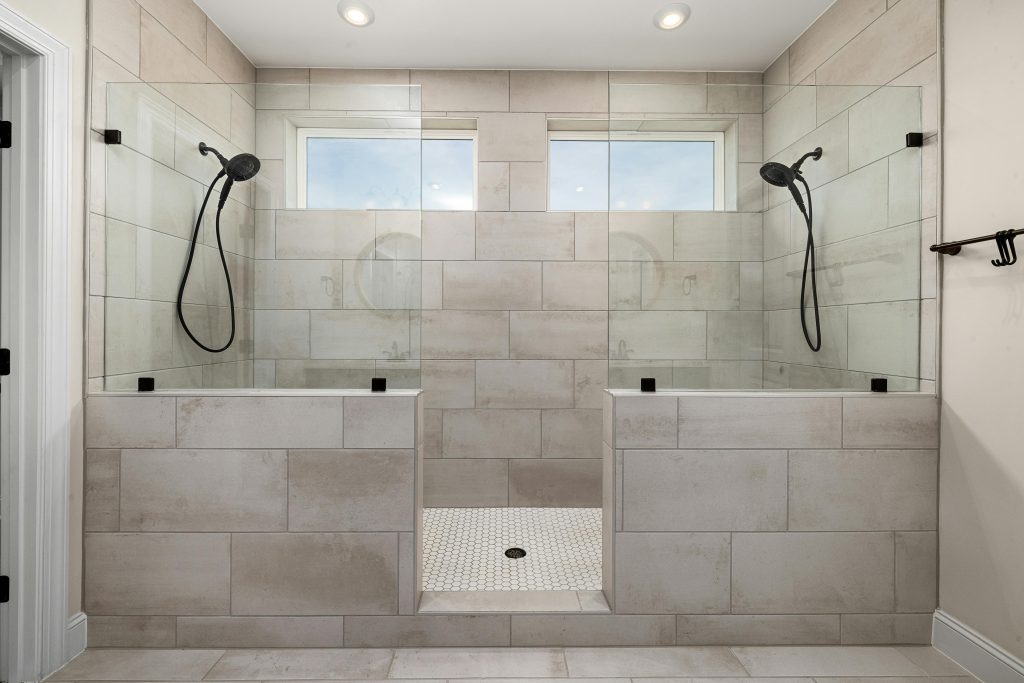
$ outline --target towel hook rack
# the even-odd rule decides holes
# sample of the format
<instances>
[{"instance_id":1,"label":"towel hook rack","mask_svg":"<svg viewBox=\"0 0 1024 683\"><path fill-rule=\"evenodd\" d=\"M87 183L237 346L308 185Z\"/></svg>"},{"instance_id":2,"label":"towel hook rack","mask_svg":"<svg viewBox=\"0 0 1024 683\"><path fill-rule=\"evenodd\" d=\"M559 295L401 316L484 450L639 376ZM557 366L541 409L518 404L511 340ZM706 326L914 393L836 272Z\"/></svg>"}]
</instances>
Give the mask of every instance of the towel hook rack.
<instances>
[{"instance_id":1,"label":"towel hook rack","mask_svg":"<svg viewBox=\"0 0 1024 683\"><path fill-rule=\"evenodd\" d=\"M999 252L999 258L991 260L992 266L1001 267L1015 264L1018 260L1014 241L1015 237L1024 233L1024 229L1011 229L999 231L994 234L961 240L930 245L930 251L944 255L951 256L960 254L962 246L989 241L995 241Z\"/></svg>"}]
</instances>

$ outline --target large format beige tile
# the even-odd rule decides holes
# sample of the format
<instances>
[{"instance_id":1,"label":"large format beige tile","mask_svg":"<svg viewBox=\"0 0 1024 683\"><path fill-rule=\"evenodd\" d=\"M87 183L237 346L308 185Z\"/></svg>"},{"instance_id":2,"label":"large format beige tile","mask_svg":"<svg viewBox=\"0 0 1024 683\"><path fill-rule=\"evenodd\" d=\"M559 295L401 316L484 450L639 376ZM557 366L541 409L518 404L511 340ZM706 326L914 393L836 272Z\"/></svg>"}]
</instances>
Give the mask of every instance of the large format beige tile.
<instances>
[{"instance_id":1,"label":"large format beige tile","mask_svg":"<svg viewBox=\"0 0 1024 683\"><path fill-rule=\"evenodd\" d=\"M510 75L510 110L517 112L569 112L598 113L607 112L609 91L607 72L597 71L554 71L535 70L531 71L512 71Z\"/></svg>"},{"instance_id":2,"label":"large format beige tile","mask_svg":"<svg viewBox=\"0 0 1024 683\"><path fill-rule=\"evenodd\" d=\"M505 615L432 615L428 616L369 617L354 616L345 618L345 638L347 647L443 647L458 646L462 647L503 646L509 643L509 617Z\"/></svg>"},{"instance_id":3,"label":"large format beige tile","mask_svg":"<svg viewBox=\"0 0 1024 683\"><path fill-rule=\"evenodd\" d=\"M147 11L141 11L140 64L138 74L144 80L151 83L176 83L180 82L197 83L219 83L222 79L202 59L191 51ZM208 23L208 33L211 27L216 32L216 27Z\"/></svg>"},{"instance_id":4,"label":"large format beige tile","mask_svg":"<svg viewBox=\"0 0 1024 683\"><path fill-rule=\"evenodd\" d=\"M678 645L740 645L805 644L838 644L840 637L840 624L839 615L678 615L676 629L676 641Z\"/></svg>"},{"instance_id":5,"label":"large format beige tile","mask_svg":"<svg viewBox=\"0 0 1024 683\"><path fill-rule=\"evenodd\" d=\"M545 161L547 154L547 125L545 115L540 113L509 113L507 114L481 114L478 118L478 154L480 162L501 161Z\"/></svg>"},{"instance_id":6,"label":"large format beige tile","mask_svg":"<svg viewBox=\"0 0 1024 683\"><path fill-rule=\"evenodd\" d=\"M472 650L439 649L426 649L400 650L396 653L389 678L408 678L441 677L448 679L477 678L493 677L513 672L520 678L566 677L568 673L562 651L555 649L503 649L483 648Z\"/></svg>"},{"instance_id":7,"label":"large format beige tile","mask_svg":"<svg viewBox=\"0 0 1024 683\"><path fill-rule=\"evenodd\" d=\"M762 261L762 213L721 212L676 212L674 216L674 259L678 261L696 262L719 261Z\"/></svg>"},{"instance_id":8,"label":"large format beige tile","mask_svg":"<svg viewBox=\"0 0 1024 683\"><path fill-rule=\"evenodd\" d=\"M319 450L290 452L288 470L288 527L290 531L412 531L414 511L414 450L366 450Z\"/></svg>"},{"instance_id":9,"label":"large format beige tile","mask_svg":"<svg viewBox=\"0 0 1024 683\"><path fill-rule=\"evenodd\" d=\"M548 410L542 412L542 455L547 458L591 458L601 456L602 415L600 410L565 409L567 410Z\"/></svg>"},{"instance_id":10,"label":"large format beige tile","mask_svg":"<svg viewBox=\"0 0 1024 683\"><path fill-rule=\"evenodd\" d=\"M120 484L120 450L90 449L85 454L84 487L84 531L117 531L119 527Z\"/></svg>"},{"instance_id":11,"label":"large format beige tile","mask_svg":"<svg viewBox=\"0 0 1024 683\"><path fill-rule=\"evenodd\" d=\"M669 360L702 359L706 358L707 312L700 311L612 311L609 315L609 334L610 354L614 360Z\"/></svg>"},{"instance_id":12,"label":"large format beige tile","mask_svg":"<svg viewBox=\"0 0 1024 683\"><path fill-rule=\"evenodd\" d=\"M541 410L489 410L450 410L445 412L443 419L442 451L445 458L536 458L541 456Z\"/></svg>"},{"instance_id":13,"label":"large format beige tile","mask_svg":"<svg viewBox=\"0 0 1024 683\"><path fill-rule=\"evenodd\" d=\"M476 254L478 259L532 261L570 261L574 259L574 218L572 213L547 213L534 211L520 212L478 212L476 227Z\"/></svg>"},{"instance_id":14,"label":"large format beige tile","mask_svg":"<svg viewBox=\"0 0 1024 683\"><path fill-rule=\"evenodd\" d=\"M605 433L606 442L614 438L614 446L618 448L676 448L678 441L678 409L677 398L670 396L614 397L614 433ZM609 419L609 412L606 407L605 420Z\"/></svg>"},{"instance_id":15,"label":"large format beige tile","mask_svg":"<svg viewBox=\"0 0 1024 683\"><path fill-rule=\"evenodd\" d=\"M344 442L346 448L364 448L387 449L403 448L410 449L415 447L415 398L407 396L349 396L344 399Z\"/></svg>"},{"instance_id":16,"label":"large format beige tile","mask_svg":"<svg viewBox=\"0 0 1024 683\"><path fill-rule=\"evenodd\" d=\"M177 618L177 646L186 648L207 647L244 648L310 647L340 647L344 646L343 617L188 617Z\"/></svg>"},{"instance_id":17,"label":"large format beige tile","mask_svg":"<svg viewBox=\"0 0 1024 683\"><path fill-rule=\"evenodd\" d=\"M601 506L602 464L596 451L590 459L529 459L513 460L509 462L509 505L513 507L585 507L596 508Z\"/></svg>"},{"instance_id":18,"label":"large format beige tile","mask_svg":"<svg viewBox=\"0 0 1024 683\"><path fill-rule=\"evenodd\" d=\"M607 357L608 341L608 313L601 311L512 311L510 323L510 352L513 359L601 359Z\"/></svg>"},{"instance_id":19,"label":"large format beige tile","mask_svg":"<svg viewBox=\"0 0 1024 683\"><path fill-rule=\"evenodd\" d=\"M478 407L485 408L531 409L550 408L571 408L574 400L573 363L569 360L482 360L477 362L476 389Z\"/></svg>"},{"instance_id":20,"label":"large format beige tile","mask_svg":"<svg viewBox=\"0 0 1024 683\"><path fill-rule=\"evenodd\" d=\"M730 591L730 535L726 533L620 533L615 533L615 611L622 614L686 614L719 613L729 611Z\"/></svg>"},{"instance_id":21,"label":"large format beige tile","mask_svg":"<svg viewBox=\"0 0 1024 683\"><path fill-rule=\"evenodd\" d=\"M789 459L789 530L813 531L934 530L937 524L938 482L937 452L924 450L918 451L887 450L883 451L837 450L833 451L793 451Z\"/></svg>"},{"instance_id":22,"label":"large format beige tile","mask_svg":"<svg viewBox=\"0 0 1024 683\"><path fill-rule=\"evenodd\" d=\"M121 451L120 490L121 531L284 531L286 527L288 462L284 451L258 451L132 450Z\"/></svg>"},{"instance_id":23,"label":"large format beige tile","mask_svg":"<svg viewBox=\"0 0 1024 683\"><path fill-rule=\"evenodd\" d=\"M843 445L848 448L935 448L939 445L938 421L939 405L934 396L874 396L872 397L843 399Z\"/></svg>"},{"instance_id":24,"label":"large format beige tile","mask_svg":"<svg viewBox=\"0 0 1024 683\"><path fill-rule=\"evenodd\" d=\"M420 85L422 89L422 106L424 111L456 111L485 112L492 111L505 112L509 111L509 71L463 70L412 70L411 75L411 83Z\"/></svg>"},{"instance_id":25,"label":"large format beige tile","mask_svg":"<svg viewBox=\"0 0 1024 683\"><path fill-rule=\"evenodd\" d=\"M96 649L86 651L50 678L50 680L71 681L78 680L119 681L200 681L225 653L221 650L148 650Z\"/></svg>"},{"instance_id":26,"label":"large format beige tile","mask_svg":"<svg viewBox=\"0 0 1024 683\"><path fill-rule=\"evenodd\" d=\"M194 614L225 614L229 611L230 534L108 533L86 533L84 544L84 610L91 614L125 615Z\"/></svg>"},{"instance_id":27,"label":"large format beige tile","mask_svg":"<svg viewBox=\"0 0 1024 683\"><path fill-rule=\"evenodd\" d=\"M452 261L444 263L443 284L443 304L445 309L486 310L536 310L542 308L542 264L538 262L460 261ZM571 248L571 235L568 242Z\"/></svg>"},{"instance_id":28,"label":"large format beige tile","mask_svg":"<svg viewBox=\"0 0 1024 683\"><path fill-rule=\"evenodd\" d=\"M88 619L88 647L161 648L175 647L176 642L176 618L172 616L110 616L90 615Z\"/></svg>"},{"instance_id":29,"label":"large format beige tile","mask_svg":"<svg viewBox=\"0 0 1024 683\"><path fill-rule=\"evenodd\" d=\"M599 262L544 262L543 267L543 307L547 310L606 310L608 306L608 264ZM578 241L580 231L579 216L577 216L576 231ZM580 245L577 240L577 258L579 257Z\"/></svg>"},{"instance_id":30,"label":"large format beige tile","mask_svg":"<svg viewBox=\"0 0 1024 683\"><path fill-rule=\"evenodd\" d=\"M134 75L140 75L140 9L138 4L132 0L99 0L91 6L92 20L92 44L104 55Z\"/></svg>"},{"instance_id":31,"label":"large format beige tile","mask_svg":"<svg viewBox=\"0 0 1024 683\"><path fill-rule=\"evenodd\" d=\"M676 261L670 262L644 263L642 267L642 284L641 305L644 310L734 310L739 308L739 267L737 263L697 263Z\"/></svg>"},{"instance_id":32,"label":"large format beige tile","mask_svg":"<svg viewBox=\"0 0 1024 683\"><path fill-rule=\"evenodd\" d=\"M885 0L840 0L812 24L793 44L789 50L789 83L800 83L834 54L838 48L846 44L860 32L885 13L887 6Z\"/></svg>"},{"instance_id":33,"label":"large format beige tile","mask_svg":"<svg viewBox=\"0 0 1024 683\"><path fill-rule=\"evenodd\" d=\"M237 615L282 615L397 614L398 545L397 535L392 533L297 533L236 534L232 539L231 612Z\"/></svg>"},{"instance_id":34,"label":"large format beige tile","mask_svg":"<svg viewBox=\"0 0 1024 683\"><path fill-rule=\"evenodd\" d=\"M511 620L511 641L513 646L621 646L670 645L674 644L675 627L672 616L590 615L512 615Z\"/></svg>"},{"instance_id":35,"label":"large format beige tile","mask_svg":"<svg viewBox=\"0 0 1024 683\"><path fill-rule=\"evenodd\" d=\"M625 531L780 531L786 529L787 512L786 451L653 451L629 450L624 453L622 489L622 512Z\"/></svg>"},{"instance_id":36,"label":"large format beige tile","mask_svg":"<svg viewBox=\"0 0 1024 683\"><path fill-rule=\"evenodd\" d=\"M816 83L820 85L832 84L855 85L859 84L878 85L887 83L936 52L938 43L938 4L933 0L901 0L845 45L816 71ZM858 0L848 0L846 4L855 4Z\"/></svg>"},{"instance_id":37,"label":"large format beige tile","mask_svg":"<svg viewBox=\"0 0 1024 683\"><path fill-rule=\"evenodd\" d=\"M221 680L234 681L245 680L360 679L386 679L392 656L391 650L381 649L354 649L229 650L207 675L206 680Z\"/></svg>"},{"instance_id":38,"label":"large format beige tile","mask_svg":"<svg viewBox=\"0 0 1024 683\"><path fill-rule=\"evenodd\" d=\"M432 459L424 462L424 506L429 507L504 507L508 505L508 459L482 459L472 460L450 459Z\"/></svg>"},{"instance_id":39,"label":"large format beige tile","mask_svg":"<svg viewBox=\"0 0 1024 683\"><path fill-rule=\"evenodd\" d=\"M93 396L86 399L86 448L173 448L175 444L175 399L163 397Z\"/></svg>"},{"instance_id":40,"label":"large format beige tile","mask_svg":"<svg viewBox=\"0 0 1024 683\"><path fill-rule=\"evenodd\" d=\"M679 445L685 448L796 448L839 447L842 443L842 400L833 398L707 397L680 397L679 402Z\"/></svg>"},{"instance_id":41,"label":"large format beige tile","mask_svg":"<svg viewBox=\"0 0 1024 683\"><path fill-rule=\"evenodd\" d=\"M413 356L411 333L412 322L409 310L384 310L371 308L367 310L326 311L310 311L310 357L316 359L346 359L403 360Z\"/></svg>"},{"instance_id":42,"label":"large format beige tile","mask_svg":"<svg viewBox=\"0 0 1024 683\"><path fill-rule=\"evenodd\" d=\"M776 614L859 612L891 612L894 606L894 554L892 532L805 532L764 534L736 533L732 535L732 609L733 613Z\"/></svg>"},{"instance_id":43,"label":"large format beige tile","mask_svg":"<svg viewBox=\"0 0 1024 683\"><path fill-rule=\"evenodd\" d=\"M367 211L296 210L281 210L276 212L276 258L281 259L337 259L370 258L375 244L374 213Z\"/></svg>"},{"instance_id":44,"label":"large format beige tile","mask_svg":"<svg viewBox=\"0 0 1024 683\"><path fill-rule=\"evenodd\" d=\"M937 533L933 531L927 532L901 531L895 533L895 547L896 561L895 574L896 608L897 612L920 612L931 613L938 605L938 544Z\"/></svg>"},{"instance_id":45,"label":"large format beige tile","mask_svg":"<svg viewBox=\"0 0 1024 683\"><path fill-rule=\"evenodd\" d=\"M279 396L275 397L199 397L178 399L178 446L185 448L339 448L342 444L342 397L317 397Z\"/></svg>"},{"instance_id":46,"label":"large format beige tile","mask_svg":"<svg viewBox=\"0 0 1024 683\"><path fill-rule=\"evenodd\" d=\"M497 359L509 357L509 313L504 311L452 310L422 311L422 356L426 359Z\"/></svg>"},{"instance_id":47,"label":"large format beige tile","mask_svg":"<svg viewBox=\"0 0 1024 683\"><path fill-rule=\"evenodd\" d=\"M901 654L897 649L889 647L736 647L731 649L752 676L922 676L925 672Z\"/></svg>"},{"instance_id":48,"label":"large format beige tile","mask_svg":"<svg viewBox=\"0 0 1024 683\"><path fill-rule=\"evenodd\" d=\"M842 614L842 645L930 644L931 640L933 614L930 612L917 614Z\"/></svg>"},{"instance_id":49,"label":"large format beige tile","mask_svg":"<svg viewBox=\"0 0 1024 683\"><path fill-rule=\"evenodd\" d=\"M687 648L569 648L564 652L571 677L603 676L624 677L653 677L746 676L744 668L728 649L712 647L691 647Z\"/></svg>"},{"instance_id":50,"label":"large format beige tile","mask_svg":"<svg viewBox=\"0 0 1024 683\"><path fill-rule=\"evenodd\" d=\"M422 215L422 257L426 260L475 260L475 213L470 211L424 211Z\"/></svg>"}]
</instances>

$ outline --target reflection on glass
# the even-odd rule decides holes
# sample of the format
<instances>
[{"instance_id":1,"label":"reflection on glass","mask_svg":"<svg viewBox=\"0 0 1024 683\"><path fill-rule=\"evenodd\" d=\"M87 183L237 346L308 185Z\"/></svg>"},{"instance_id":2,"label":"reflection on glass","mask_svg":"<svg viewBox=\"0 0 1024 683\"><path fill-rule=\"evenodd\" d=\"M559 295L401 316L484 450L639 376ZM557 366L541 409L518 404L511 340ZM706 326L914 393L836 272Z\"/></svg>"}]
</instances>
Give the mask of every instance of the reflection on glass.
<instances>
[{"instance_id":1,"label":"reflection on glass","mask_svg":"<svg viewBox=\"0 0 1024 683\"><path fill-rule=\"evenodd\" d=\"M306 207L321 209L389 209L472 210L474 193L473 144L471 139L432 139L308 137L306 153Z\"/></svg>"},{"instance_id":2,"label":"reflection on glass","mask_svg":"<svg viewBox=\"0 0 1024 683\"><path fill-rule=\"evenodd\" d=\"M715 191L715 143L710 141L570 140L553 140L550 144L550 206L552 210L693 211L714 211Z\"/></svg>"}]
</instances>

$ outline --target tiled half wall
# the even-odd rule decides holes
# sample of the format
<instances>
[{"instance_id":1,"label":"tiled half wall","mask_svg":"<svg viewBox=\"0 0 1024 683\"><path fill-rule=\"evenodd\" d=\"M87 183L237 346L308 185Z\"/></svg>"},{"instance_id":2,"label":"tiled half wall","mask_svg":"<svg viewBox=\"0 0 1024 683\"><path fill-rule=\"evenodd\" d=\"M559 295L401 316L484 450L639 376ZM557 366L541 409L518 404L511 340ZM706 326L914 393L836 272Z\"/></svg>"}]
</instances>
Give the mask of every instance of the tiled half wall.
<instances>
[{"instance_id":1,"label":"tiled half wall","mask_svg":"<svg viewBox=\"0 0 1024 683\"><path fill-rule=\"evenodd\" d=\"M85 608L89 618L90 645L101 647L371 647L470 645L619 645L927 642L935 602L936 404L934 397L606 395L604 413L604 580L613 615L416 614L422 410L418 394L363 395L214 395L92 396L87 405Z\"/></svg>"},{"instance_id":2,"label":"tiled half wall","mask_svg":"<svg viewBox=\"0 0 1024 683\"><path fill-rule=\"evenodd\" d=\"M938 404L934 396L751 395L745 396L612 392L604 398L604 502L615 516L605 516L604 588L616 615L666 613L677 615L677 644L799 643L928 643L937 596L936 569Z\"/></svg>"}]
</instances>

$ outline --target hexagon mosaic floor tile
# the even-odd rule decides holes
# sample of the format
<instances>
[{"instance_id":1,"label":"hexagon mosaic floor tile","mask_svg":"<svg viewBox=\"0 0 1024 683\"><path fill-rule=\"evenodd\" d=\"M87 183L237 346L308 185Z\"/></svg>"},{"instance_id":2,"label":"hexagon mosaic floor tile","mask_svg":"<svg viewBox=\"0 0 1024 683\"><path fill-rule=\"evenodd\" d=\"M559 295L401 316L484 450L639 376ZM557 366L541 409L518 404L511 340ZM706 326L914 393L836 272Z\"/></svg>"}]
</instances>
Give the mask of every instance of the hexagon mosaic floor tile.
<instances>
[{"instance_id":1,"label":"hexagon mosaic floor tile","mask_svg":"<svg viewBox=\"0 0 1024 683\"><path fill-rule=\"evenodd\" d=\"M600 508L426 508L424 512L424 568L423 589L429 591L597 590L601 590L602 528ZM514 548L525 550L525 556L517 559L506 556L506 551Z\"/></svg>"}]
</instances>

